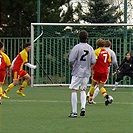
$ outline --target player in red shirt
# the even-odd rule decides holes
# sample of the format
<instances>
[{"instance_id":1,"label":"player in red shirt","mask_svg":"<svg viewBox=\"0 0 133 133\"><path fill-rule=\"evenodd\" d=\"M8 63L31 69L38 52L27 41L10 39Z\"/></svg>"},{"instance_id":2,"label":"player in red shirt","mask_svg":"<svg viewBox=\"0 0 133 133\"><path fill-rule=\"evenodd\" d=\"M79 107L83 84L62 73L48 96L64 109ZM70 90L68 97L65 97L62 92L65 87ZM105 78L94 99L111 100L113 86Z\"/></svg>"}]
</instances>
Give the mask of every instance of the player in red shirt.
<instances>
[{"instance_id":1,"label":"player in red shirt","mask_svg":"<svg viewBox=\"0 0 133 133\"><path fill-rule=\"evenodd\" d=\"M7 92L11 90L12 88L18 84L19 79L23 78L25 79L22 84L20 88L16 93L19 94L24 97L26 95L22 92L27 85L30 81L31 78L29 74L24 70L23 71L23 66L25 65L33 69L36 69L36 66L29 63L28 62L28 51L30 51L31 47L31 43L26 43L24 46L24 48L16 57L13 61L11 67L11 68L13 72L13 81L7 88L3 93L3 97L6 98L10 98L7 96Z\"/></svg>"},{"instance_id":2,"label":"player in red shirt","mask_svg":"<svg viewBox=\"0 0 133 133\"><path fill-rule=\"evenodd\" d=\"M104 84L106 83L108 76L108 68L110 64L111 66L111 57L109 52L104 48L105 42L103 39L99 39L96 41L96 45L100 48L97 48L95 51L96 59L97 59L96 63L93 68L94 74L93 72L92 80L92 84L90 88L90 95L89 100L90 104L93 103L93 99L92 99L94 92L95 87L98 83L100 91L104 97L105 99L105 105L107 106L109 103L108 98L109 100L109 97L105 88L104 89Z\"/></svg>"},{"instance_id":3,"label":"player in red shirt","mask_svg":"<svg viewBox=\"0 0 133 133\"><path fill-rule=\"evenodd\" d=\"M4 50L4 45L1 41L0 44L0 104L2 104L2 100L1 102L2 96L2 86L5 80L6 72L6 68L8 68L8 72L9 74L9 69L11 65L11 62L8 56L3 52Z\"/></svg>"}]
</instances>

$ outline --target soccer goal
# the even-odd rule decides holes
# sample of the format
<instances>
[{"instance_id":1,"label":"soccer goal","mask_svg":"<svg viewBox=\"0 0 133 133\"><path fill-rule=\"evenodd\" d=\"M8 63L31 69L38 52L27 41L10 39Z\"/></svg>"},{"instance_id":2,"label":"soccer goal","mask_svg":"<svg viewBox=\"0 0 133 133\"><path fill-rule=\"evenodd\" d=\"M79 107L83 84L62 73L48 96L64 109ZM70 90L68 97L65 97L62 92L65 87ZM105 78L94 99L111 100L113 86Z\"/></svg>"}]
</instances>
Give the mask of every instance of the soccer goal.
<instances>
[{"instance_id":1,"label":"soccer goal","mask_svg":"<svg viewBox=\"0 0 133 133\"><path fill-rule=\"evenodd\" d=\"M31 51L31 63L33 64L37 64L38 68L35 70L31 69L31 86L67 86L70 84L71 78L71 71L68 65L68 61L69 53L72 47L78 43L78 34L80 30L87 30L89 34L88 41L88 42L95 50L96 46L95 43L97 39L101 38L110 40L113 44L111 48L114 50L117 56L118 64L120 64L125 55L127 51L133 52L133 24L127 24L123 23L119 24L108 23L92 24L87 24L67 23L31 23L31 42L32 46ZM108 81L106 82L107 86L111 86L113 85L117 75L113 76L111 75L115 70L113 66L112 65ZM129 77L125 77L121 82L120 85L125 87L130 87L132 83L131 79ZM90 83L89 81L88 86Z\"/></svg>"}]
</instances>

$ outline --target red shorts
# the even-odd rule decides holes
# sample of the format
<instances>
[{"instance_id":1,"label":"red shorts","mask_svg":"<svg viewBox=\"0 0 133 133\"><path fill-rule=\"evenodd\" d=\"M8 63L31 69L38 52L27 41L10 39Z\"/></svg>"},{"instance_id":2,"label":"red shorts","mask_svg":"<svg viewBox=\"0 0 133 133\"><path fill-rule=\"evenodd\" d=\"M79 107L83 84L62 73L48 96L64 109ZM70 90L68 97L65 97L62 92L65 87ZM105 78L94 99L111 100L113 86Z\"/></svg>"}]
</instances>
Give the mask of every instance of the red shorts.
<instances>
[{"instance_id":1,"label":"red shorts","mask_svg":"<svg viewBox=\"0 0 133 133\"><path fill-rule=\"evenodd\" d=\"M25 70L20 70L22 71L13 71L13 80L17 80L25 76L27 73Z\"/></svg>"},{"instance_id":2,"label":"red shorts","mask_svg":"<svg viewBox=\"0 0 133 133\"><path fill-rule=\"evenodd\" d=\"M5 80L6 72L7 71L0 71L0 84L3 84Z\"/></svg>"},{"instance_id":3,"label":"red shorts","mask_svg":"<svg viewBox=\"0 0 133 133\"><path fill-rule=\"evenodd\" d=\"M99 83L106 83L108 77L108 73L104 73L94 72L92 79L96 82Z\"/></svg>"}]
</instances>

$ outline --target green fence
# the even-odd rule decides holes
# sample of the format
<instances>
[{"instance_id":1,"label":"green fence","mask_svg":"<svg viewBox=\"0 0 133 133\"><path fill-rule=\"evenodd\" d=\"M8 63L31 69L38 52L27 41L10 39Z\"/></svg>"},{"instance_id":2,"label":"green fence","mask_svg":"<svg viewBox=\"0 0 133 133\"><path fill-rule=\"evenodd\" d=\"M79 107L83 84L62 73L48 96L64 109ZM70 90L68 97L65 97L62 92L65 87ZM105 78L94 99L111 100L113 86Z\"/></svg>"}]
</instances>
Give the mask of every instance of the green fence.
<instances>
[{"instance_id":1,"label":"green fence","mask_svg":"<svg viewBox=\"0 0 133 133\"><path fill-rule=\"evenodd\" d=\"M23 46L25 43L30 41L30 38L29 37L19 38L15 37L17 38L13 37L15 38L10 37L12 38L8 37L9 38L5 37L0 37L0 42L1 40L4 44L5 49L5 53L8 55L11 60L12 61L15 57L23 48ZM10 84L8 83L12 82L12 74L11 76L7 76L6 79L5 83ZM27 67L26 69L30 72Z\"/></svg>"},{"instance_id":2,"label":"green fence","mask_svg":"<svg viewBox=\"0 0 133 133\"><path fill-rule=\"evenodd\" d=\"M71 77L71 73L70 69L68 65L68 58L70 49L76 44L78 43L78 38L76 37L63 37L65 38L57 37L43 37L39 40L39 44L37 41L35 48L34 46L35 52L34 50L35 55L34 55L39 62L43 68L47 73L52 80L53 80L54 84L69 84L70 82ZM27 37L25 38L10 38L2 37L4 38L0 38L0 41L4 42L5 46L5 53L7 53L12 61L15 56L21 51L25 42L29 42L30 40L31 39ZM118 61L118 63L119 65L124 57L124 46L123 39L120 37L110 37L104 39L108 39L113 43L112 48L116 53ZM50 82L49 80L43 71L39 66L38 69L34 71L34 83L37 84L49 84ZM116 78L116 76L113 77L111 74L114 70L114 69L113 65L111 68L111 72L107 84L113 84ZM128 48L132 53L133 51L133 37L129 38L128 39L127 44ZM88 39L88 43L92 45L94 48L95 49L96 48L95 43L96 39L99 39L95 37L91 37ZM129 77L125 77L121 84L126 85L130 85L132 81L131 80ZM6 83L10 83L12 81L12 77L7 77L6 79ZM30 69L26 67L25 68L30 74ZM29 57L29 62L30 60L30 55ZM39 47L39 48L36 47L40 46ZM37 64L37 62L34 63Z\"/></svg>"}]
</instances>

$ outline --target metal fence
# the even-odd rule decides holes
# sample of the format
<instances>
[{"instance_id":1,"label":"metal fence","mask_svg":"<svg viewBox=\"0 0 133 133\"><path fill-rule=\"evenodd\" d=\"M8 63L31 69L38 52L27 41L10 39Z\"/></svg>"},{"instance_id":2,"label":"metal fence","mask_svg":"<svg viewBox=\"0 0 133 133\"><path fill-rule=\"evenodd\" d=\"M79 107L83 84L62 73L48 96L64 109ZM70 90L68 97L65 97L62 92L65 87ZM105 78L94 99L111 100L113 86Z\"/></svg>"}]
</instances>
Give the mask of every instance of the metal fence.
<instances>
[{"instance_id":1,"label":"metal fence","mask_svg":"<svg viewBox=\"0 0 133 133\"><path fill-rule=\"evenodd\" d=\"M54 84L70 84L71 72L68 65L68 57L70 49L76 44L78 43L78 39L74 37L68 38L63 38L63 39L56 37L43 37L39 42L39 52L37 52L36 46L34 56L39 59L38 60L42 67L43 68L38 67L38 69L34 71L34 82L37 84L50 84L50 82L49 80L43 71L42 68L45 70L52 80L53 80ZM10 38L2 37L4 38L0 38L0 41L4 42L5 46L5 53L10 57L11 61L12 61L17 54L23 49L23 46L25 43L30 41L30 38L27 37L23 38ZM121 37L110 37L109 40L113 43L112 48L116 53L118 61L118 63L119 65L124 57L123 48L124 50L124 44ZM107 84L114 84L114 82L116 78L116 76L113 77L111 74L114 70L114 69L113 65L111 68L111 72L109 76L109 80L108 80ZM126 85L131 85L132 83L131 79L129 77L125 77L121 83L121 84ZM130 51L133 52L133 37L129 38L128 39L128 44L127 44ZM97 38L93 37L92 37L88 39L88 43L92 45L95 49L95 42ZM12 81L12 77L7 76L6 79L6 83L8 83L8 84ZM25 67L25 68L29 73L31 72L29 68ZM30 54L29 56L29 62L30 60ZM35 63L36 64L37 64L36 60Z\"/></svg>"}]
</instances>

